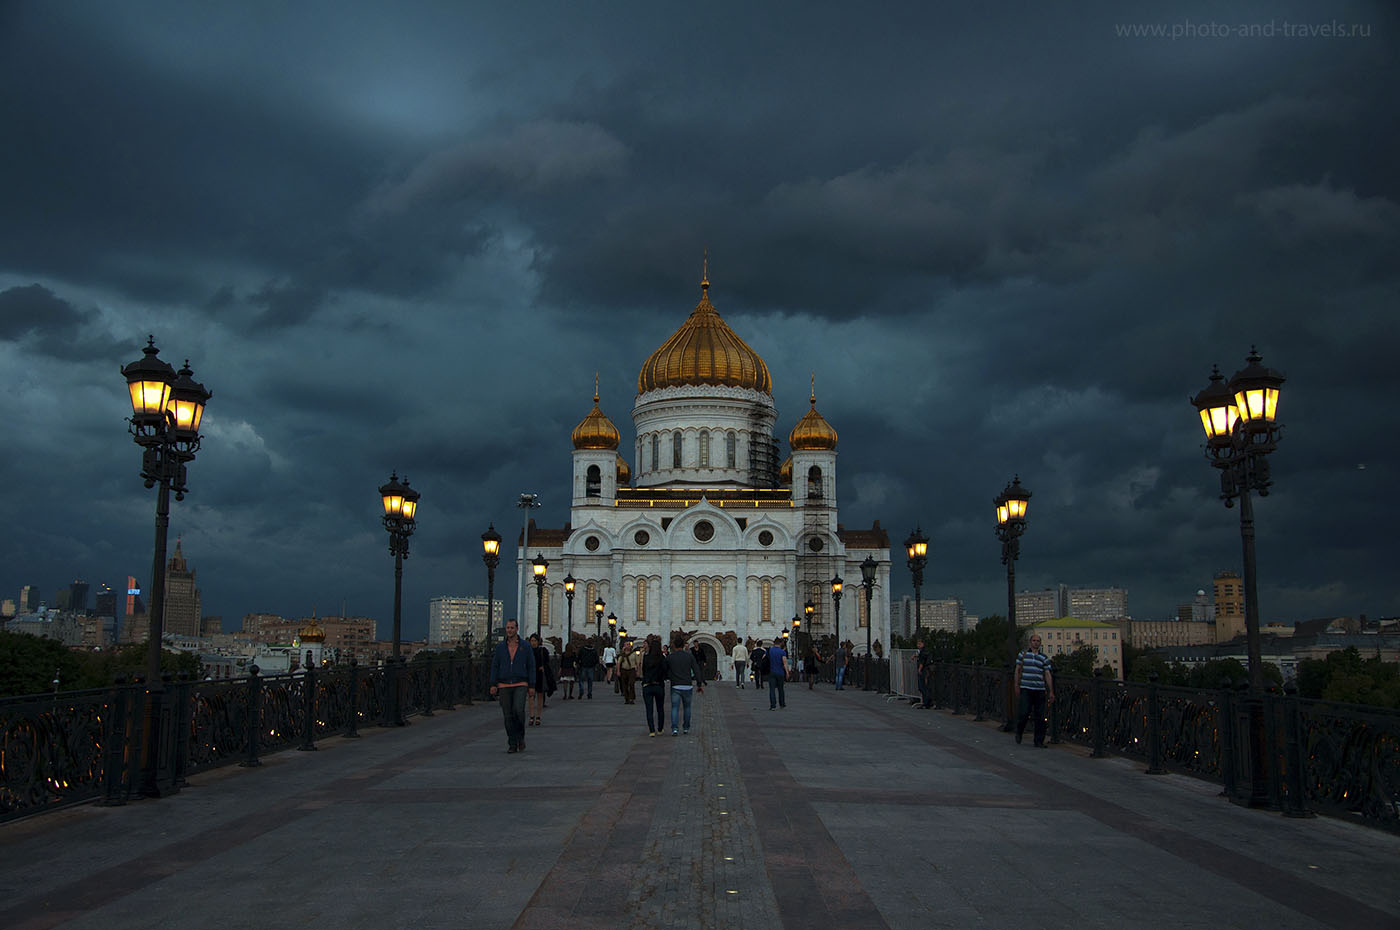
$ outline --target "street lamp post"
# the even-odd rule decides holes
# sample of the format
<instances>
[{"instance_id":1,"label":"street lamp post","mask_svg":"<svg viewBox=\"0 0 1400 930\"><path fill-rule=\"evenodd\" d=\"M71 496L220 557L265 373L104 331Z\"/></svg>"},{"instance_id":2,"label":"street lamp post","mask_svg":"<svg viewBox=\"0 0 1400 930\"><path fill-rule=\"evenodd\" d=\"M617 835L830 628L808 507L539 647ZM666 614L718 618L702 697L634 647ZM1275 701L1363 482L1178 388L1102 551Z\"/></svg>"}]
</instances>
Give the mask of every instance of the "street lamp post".
<instances>
[{"instance_id":1,"label":"street lamp post","mask_svg":"<svg viewBox=\"0 0 1400 930\"><path fill-rule=\"evenodd\" d=\"M906 539L905 544L907 559L907 565L912 574L916 605L914 630L916 634L922 627L921 600L921 589L923 577L923 571L927 563L927 551L928 537L921 532L921 527L916 527L915 531Z\"/></svg>"},{"instance_id":2,"label":"street lamp post","mask_svg":"<svg viewBox=\"0 0 1400 930\"><path fill-rule=\"evenodd\" d=\"M548 562L542 554L537 554L536 558L531 561L534 581L537 589L537 625L536 634L543 640L542 624L544 591Z\"/></svg>"},{"instance_id":3,"label":"street lamp post","mask_svg":"<svg viewBox=\"0 0 1400 930\"><path fill-rule=\"evenodd\" d=\"M617 618L615 614L610 612L607 618L609 629L609 643L616 648L616 637L615 633L617 628Z\"/></svg>"},{"instance_id":4,"label":"street lamp post","mask_svg":"<svg viewBox=\"0 0 1400 930\"><path fill-rule=\"evenodd\" d=\"M1217 367L1213 370L1208 386L1192 399L1206 433L1205 457L1221 472L1221 497L1227 508L1239 499L1244 578L1245 616L1249 681L1248 709L1250 736L1250 791L1248 802L1252 807L1268 804L1264 764L1266 740L1263 706L1264 681L1260 645L1254 522L1251 490L1267 497L1271 483L1267 455L1276 449L1281 430L1276 418L1280 389L1285 380L1281 373L1261 365L1261 358L1252 347L1244 368L1236 372L1226 385Z\"/></svg>"},{"instance_id":5,"label":"street lamp post","mask_svg":"<svg viewBox=\"0 0 1400 930\"><path fill-rule=\"evenodd\" d=\"M1031 493L1019 484L1019 476L1014 476L1013 481L994 500L997 522L996 533L1002 544L1002 561L1007 567L1008 627L1007 644L1006 718L1003 725L1003 732L1011 732L1015 725L1015 701L1014 671L1018 648L1015 602L1015 563L1019 555L1019 539L1026 527L1026 514Z\"/></svg>"},{"instance_id":6,"label":"street lamp post","mask_svg":"<svg viewBox=\"0 0 1400 930\"><path fill-rule=\"evenodd\" d=\"M382 522L390 537L390 552L395 558L395 584L392 638L392 655L388 672L389 698L385 705L388 725L399 726L405 725L401 707L400 676L402 666L401 639L402 563L409 555L409 538L416 528L416 509L421 494L411 488L406 478L400 482L395 471L388 482L379 488L384 511Z\"/></svg>"},{"instance_id":7,"label":"street lamp post","mask_svg":"<svg viewBox=\"0 0 1400 930\"><path fill-rule=\"evenodd\" d=\"M831 595L833 602L833 618L837 649L844 648L840 635L840 604L843 588L843 579L838 575L832 578L830 582ZM841 669L837 669L837 687L844 687L844 678Z\"/></svg>"},{"instance_id":8,"label":"street lamp post","mask_svg":"<svg viewBox=\"0 0 1400 930\"><path fill-rule=\"evenodd\" d=\"M605 606L605 601L600 597L594 602L595 621L596 619L595 632L595 639L601 639L601 628Z\"/></svg>"},{"instance_id":9,"label":"street lamp post","mask_svg":"<svg viewBox=\"0 0 1400 930\"><path fill-rule=\"evenodd\" d=\"M165 567L171 490L180 502L186 491L186 465L194 459L202 441L199 432L204 408L212 394L194 379L188 361L178 372L158 357L158 350L150 336L142 358L120 369L127 382L132 408L129 430L135 442L143 448L141 475L147 488L158 486L150 599L146 678L148 698L146 709L142 793L156 797L179 790L160 770L158 742L162 713L170 713L165 706L160 666L165 600Z\"/></svg>"},{"instance_id":10,"label":"street lamp post","mask_svg":"<svg viewBox=\"0 0 1400 930\"><path fill-rule=\"evenodd\" d=\"M491 655L494 651L494 610L493 606L494 584L494 574L499 561L500 545L503 538L494 529L493 522L482 535L483 551L483 560L486 566L488 574L488 599L486 649L487 654Z\"/></svg>"},{"instance_id":11,"label":"street lamp post","mask_svg":"<svg viewBox=\"0 0 1400 930\"><path fill-rule=\"evenodd\" d=\"M527 587L527 579L525 563L529 542L530 511L541 506L538 494L528 492L520 494L517 505L523 512L523 521L520 547L518 555L517 600L517 612L521 638L527 637L527 618L524 606L524 599Z\"/></svg>"},{"instance_id":12,"label":"street lamp post","mask_svg":"<svg viewBox=\"0 0 1400 930\"><path fill-rule=\"evenodd\" d=\"M566 635L563 649L567 650L571 641L571 631L572 609L575 591L576 580L570 572L564 578L563 583L567 601L566 616Z\"/></svg>"},{"instance_id":13,"label":"street lamp post","mask_svg":"<svg viewBox=\"0 0 1400 930\"><path fill-rule=\"evenodd\" d=\"M813 625L813 620L815 609L815 605L813 601L809 599L804 603L803 610L803 615L807 631L808 641L810 643L814 634Z\"/></svg>"},{"instance_id":14,"label":"street lamp post","mask_svg":"<svg viewBox=\"0 0 1400 930\"><path fill-rule=\"evenodd\" d=\"M872 608L873 588L875 583L878 566L872 556L868 556L860 566L862 574L862 584L864 588L866 609L867 647L865 670L865 681L863 690L873 690L872 676L873 662L872 640L873 620Z\"/></svg>"}]
</instances>

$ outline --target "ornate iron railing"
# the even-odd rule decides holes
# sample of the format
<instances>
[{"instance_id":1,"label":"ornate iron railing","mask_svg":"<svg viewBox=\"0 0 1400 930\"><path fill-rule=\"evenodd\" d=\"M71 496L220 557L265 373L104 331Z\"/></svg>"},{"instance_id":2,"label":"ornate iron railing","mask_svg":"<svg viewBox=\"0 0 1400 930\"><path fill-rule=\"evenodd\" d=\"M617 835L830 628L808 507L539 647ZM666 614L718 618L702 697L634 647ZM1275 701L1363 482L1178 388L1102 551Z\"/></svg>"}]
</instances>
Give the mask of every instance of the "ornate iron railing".
<instances>
[{"instance_id":1,"label":"ornate iron railing","mask_svg":"<svg viewBox=\"0 0 1400 930\"><path fill-rule=\"evenodd\" d=\"M1145 761L1149 775L1174 771L1222 783L1226 794L1242 802L1263 798L1268 807L1296 816L1327 812L1400 833L1400 711L1301 699L1294 694L1269 693L1257 700L1238 688L1198 689L1056 675L1054 700L1049 705L1048 731L1051 742L1072 742L1090 747L1092 756L1118 755ZM1003 719L1006 671L940 663L935 666L934 702L957 713L978 712L990 719ZM1249 738L1251 703L1258 706L1264 732L1262 766L1252 766Z\"/></svg>"},{"instance_id":2,"label":"ornate iron railing","mask_svg":"<svg viewBox=\"0 0 1400 930\"><path fill-rule=\"evenodd\" d=\"M28 696L0 700L0 822L83 802L123 803L135 795L177 792L188 775L231 764L258 765L260 756L290 748L315 749L315 741L334 736L356 736L360 727L383 725L394 674L389 666L365 668L352 665L292 674L218 681L167 681L155 695L142 684L119 684L109 689ZM484 656L468 662L453 657L415 662L401 669L398 679L404 717L429 713L486 698L488 670ZM156 720L154 737L148 739L149 720Z\"/></svg>"}]
</instances>

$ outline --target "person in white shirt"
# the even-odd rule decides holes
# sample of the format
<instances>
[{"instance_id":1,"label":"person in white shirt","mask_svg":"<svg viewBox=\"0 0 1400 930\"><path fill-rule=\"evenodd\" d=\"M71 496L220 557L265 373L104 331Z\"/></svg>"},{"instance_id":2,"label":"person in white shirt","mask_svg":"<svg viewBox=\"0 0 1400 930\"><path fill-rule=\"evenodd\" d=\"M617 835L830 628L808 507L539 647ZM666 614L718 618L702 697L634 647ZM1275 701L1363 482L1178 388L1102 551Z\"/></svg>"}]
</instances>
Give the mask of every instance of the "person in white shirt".
<instances>
[{"instance_id":1,"label":"person in white shirt","mask_svg":"<svg viewBox=\"0 0 1400 930\"><path fill-rule=\"evenodd\" d=\"M617 653L614 647L611 644L604 648L602 659L605 666L605 682L615 682L616 659Z\"/></svg>"},{"instance_id":2,"label":"person in white shirt","mask_svg":"<svg viewBox=\"0 0 1400 930\"><path fill-rule=\"evenodd\" d=\"M735 644L731 652L731 657L734 664L737 687L744 688L745 673L748 660L748 651L742 642Z\"/></svg>"}]
</instances>

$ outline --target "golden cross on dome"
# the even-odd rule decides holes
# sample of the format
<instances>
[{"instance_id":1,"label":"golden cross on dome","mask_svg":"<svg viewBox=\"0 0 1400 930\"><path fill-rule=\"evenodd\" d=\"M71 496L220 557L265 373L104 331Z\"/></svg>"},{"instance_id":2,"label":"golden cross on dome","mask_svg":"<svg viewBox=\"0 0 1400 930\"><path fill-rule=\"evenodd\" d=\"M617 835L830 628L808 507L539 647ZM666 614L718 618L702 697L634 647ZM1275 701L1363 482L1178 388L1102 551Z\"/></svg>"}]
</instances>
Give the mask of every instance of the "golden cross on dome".
<instances>
[{"instance_id":1,"label":"golden cross on dome","mask_svg":"<svg viewBox=\"0 0 1400 930\"><path fill-rule=\"evenodd\" d=\"M594 398L595 406L599 401L599 374L595 370L595 385Z\"/></svg>"},{"instance_id":2,"label":"golden cross on dome","mask_svg":"<svg viewBox=\"0 0 1400 930\"><path fill-rule=\"evenodd\" d=\"M710 283L708 279L708 248L705 247L703 254L702 280L701 284L703 293L707 296L708 290Z\"/></svg>"},{"instance_id":3,"label":"golden cross on dome","mask_svg":"<svg viewBox=\"0 0 1400 930\"><path fill-rule=\"evenodd\" d=\"M815 406L815 374L813 370L811 374L811 392L810 401L813 407Z\"/></svg>"}]
</instances>

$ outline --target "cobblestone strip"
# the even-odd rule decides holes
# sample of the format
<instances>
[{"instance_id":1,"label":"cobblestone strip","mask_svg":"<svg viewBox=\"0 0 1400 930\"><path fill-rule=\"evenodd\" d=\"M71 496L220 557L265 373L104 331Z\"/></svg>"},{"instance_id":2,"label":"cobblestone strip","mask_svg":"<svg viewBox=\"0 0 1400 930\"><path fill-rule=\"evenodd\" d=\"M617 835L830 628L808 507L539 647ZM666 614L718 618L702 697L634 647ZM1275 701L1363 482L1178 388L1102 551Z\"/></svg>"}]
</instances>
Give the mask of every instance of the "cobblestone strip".
<instances>
[{"instance_id":1,"label":"cobblestone strip","mask_svg":"<svg viewBox=\"0 0 1400 930\"><path fill-rule=\"evenodd\" d=\"M712 688L696 698L699 726L688 735L656 737L671 741L674 748L655 814L643 842L637 879L628 896L625 927L649 930L654 928L698 927L707 930L778 926L778 905L765 871L760 838L720 702L722 688Z\"/></svg>"}]
</instances>

